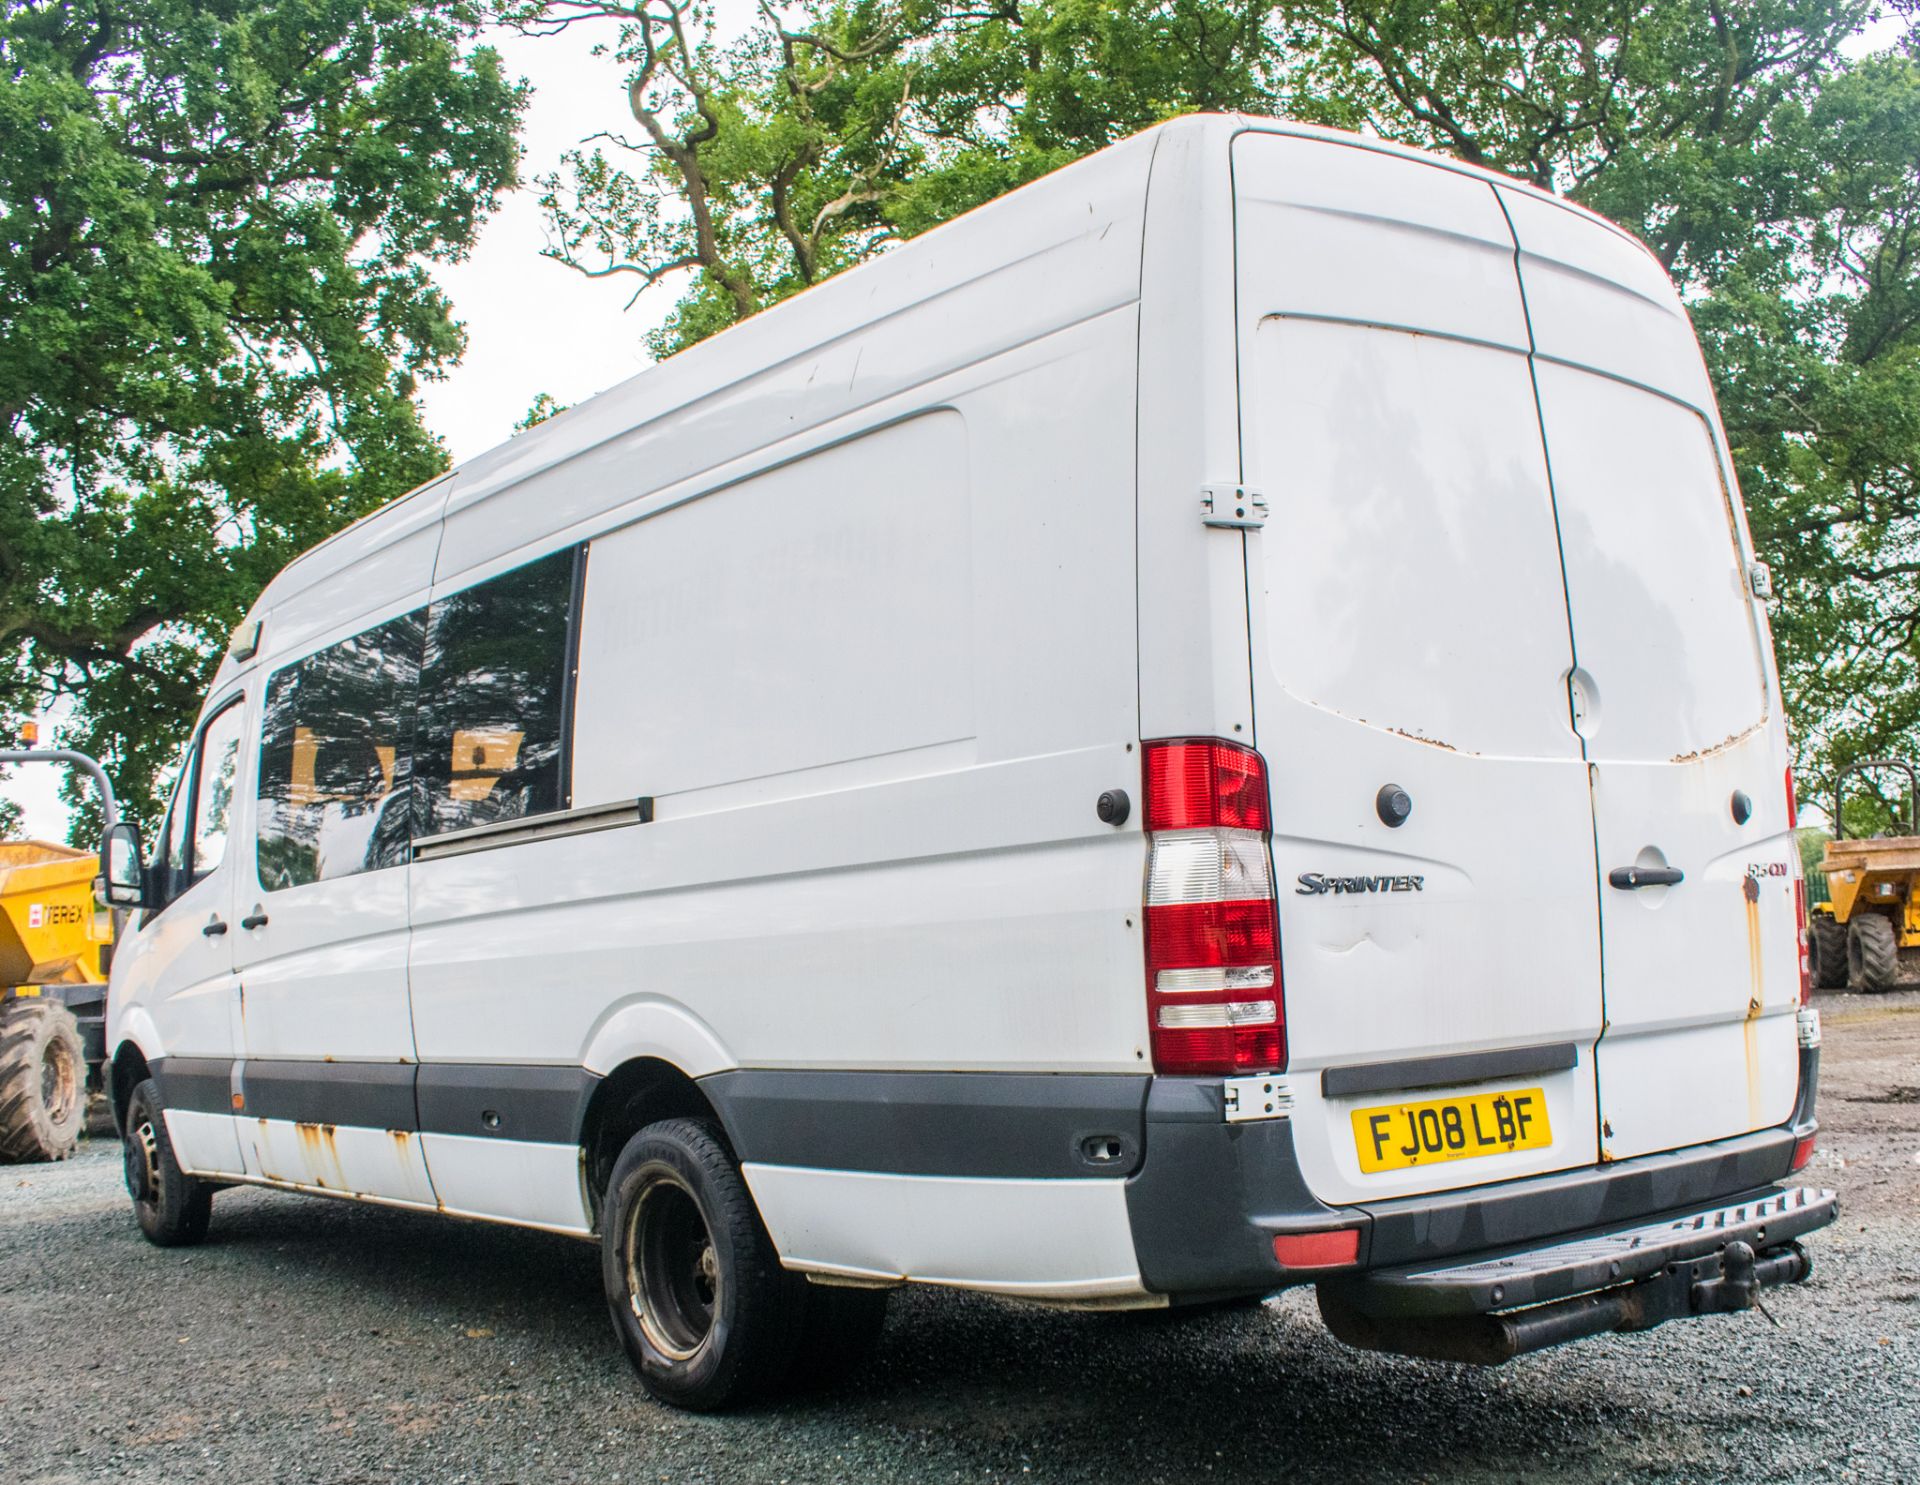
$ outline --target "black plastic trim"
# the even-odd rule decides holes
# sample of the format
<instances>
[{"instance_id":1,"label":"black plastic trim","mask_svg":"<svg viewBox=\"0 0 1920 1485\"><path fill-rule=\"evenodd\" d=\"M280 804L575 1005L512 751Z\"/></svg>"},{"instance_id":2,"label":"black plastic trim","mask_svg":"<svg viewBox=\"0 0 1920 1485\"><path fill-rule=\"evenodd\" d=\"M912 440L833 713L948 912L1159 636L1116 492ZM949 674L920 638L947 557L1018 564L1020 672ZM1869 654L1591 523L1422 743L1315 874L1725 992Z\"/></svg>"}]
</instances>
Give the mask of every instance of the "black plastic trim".
<instances>
[{"instance_id":1,"label":"black plastic trim","mask_svg":"<svg viewBox=\"0 0 1920 1485\"><path fill-rule=\"evenodd\" d=\"M1573 1069L1578 1063L1578 1044L1569 1042L1328 1068L1321 1073L1322 1091L1327 1098L1541 1075Z\"/></svg>"},{"instance_id":2,"label":"black plastic trim","mask_svg":"<svg viewBox=\"0 0 1920 1485\"><path fill-rule=\"evenodd\" d=\"M319 1060L196 1058L158 1058L151 1066L166 1107L304 1123L567 1144L577 1143L589 1099L601 1079L582 1067L436 1063L425 1064ZM231 1103L236 1067L245 1106Z\"/></svg>"},{"instance_id":3,"label":"black plastic trim","mask_svg":"<svg viewBox=\"0 0 1920 1485\"><path fill-rule=\"evenodd\" d=\"M543 1066L429 1063L420 1065L415 1089L420 1132L560 1144L575 1143L578 1138L588 1100L600 1079L578 1066Z\"/></svg>"},{"instance_id":4,"label":"black plastic trim","mask_svg":"<svg viewBox=\"0 0 1920 1485\"><path fill-rule=\"evenodd\" d=\"M743 1162L917 1175L1019 1178L1125 1177L1137 1169L1142 1149L1142 1109L1150 1079L1144 1075L854 1072L790 1070L734 1070L703 1078L699 1086L713 1102Z\"/></svg>"},{"instance_id":5,"label":"black plastic trim","mask_svg":"<svg viewBox=\"0 0 1920 1485\"><path fill-rule=\"evenodd\" d=\"M229 1114L233 1112L231 1097L231 1058L159 1057L150 1062L149 1071L159 1089L162 1106L179 1111Z\"/></svg>"},{"instance_id":6,"label":"black plastic trim","mask_svg":"<svg viewBox=\"0 0 1920 1485\"><path fill-rule=\"evenodd\" d=\"M234 1111L244 1117L392 1130L412 1131L416 1124L413 1087L415 1070L412 1064L247 1059L242 1062L240 1083L245 1105Z\"/></svg>"},{"instance_id":7,"label":"black plastic trim","mask_svg":"<svg viewBox=\"0 0 1920 1485\"><path fill-rule=\"evenodd\" d=\"M1299 1171L1288 1118L1226 1124L1219 1080L1155 1078L1146 1100L1146 1157L1139 1173L1126 1183L1128 1216L1143 1282L1151 1291L1184 1297L1273 1291L1291 1281L1274 1256L1271 1239L1282 1232L1365 1226L1364 1218L1325 1206L1312 1195ZM1364 1229L1360 1257L1366 1258Z\"/></svg>"}]
</instances>

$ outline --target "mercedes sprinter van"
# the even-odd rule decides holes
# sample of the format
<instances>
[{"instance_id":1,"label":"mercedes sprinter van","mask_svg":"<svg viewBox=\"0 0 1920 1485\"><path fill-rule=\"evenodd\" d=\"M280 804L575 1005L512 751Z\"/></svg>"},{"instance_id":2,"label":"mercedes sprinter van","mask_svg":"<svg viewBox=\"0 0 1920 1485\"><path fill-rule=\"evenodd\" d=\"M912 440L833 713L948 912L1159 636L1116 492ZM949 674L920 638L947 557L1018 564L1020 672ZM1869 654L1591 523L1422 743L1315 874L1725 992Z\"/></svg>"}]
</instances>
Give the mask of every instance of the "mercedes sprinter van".
<instances>
[{"instance_id":1,"label":"mercedes sprinter van","mask_svg":"<svg viewBox=\"0 0 1920 1485\"><path fill-rule=\"evenodd\" d=\"M925 1282L1078 1307L1193 1306L1313 1283L1337 1336L1386 1351L1492 1362L1560 1340L1748 1306L1807 1270L1798 1238L1834 1218L1834 1195L1792 1183L1812 1152L1818 1027L1807 992L1788 740L1757 563L1704 364L1675 288L1641 244L1596 216L1499 175L1374 141L1251 118L1183 118L1099 153L727 331L399 499L296 560L262 593L218 669L150 859L121 831L109 891L140 909L112 965L112 1087L139 1224L158 1243L197 1240L218 1189L242 1183L536 1227L600 1243L613 1325L653 1393L685 1407L716 1408L858 1351L879 1326L889 1286Z\"/></svg>"}]
</instances>

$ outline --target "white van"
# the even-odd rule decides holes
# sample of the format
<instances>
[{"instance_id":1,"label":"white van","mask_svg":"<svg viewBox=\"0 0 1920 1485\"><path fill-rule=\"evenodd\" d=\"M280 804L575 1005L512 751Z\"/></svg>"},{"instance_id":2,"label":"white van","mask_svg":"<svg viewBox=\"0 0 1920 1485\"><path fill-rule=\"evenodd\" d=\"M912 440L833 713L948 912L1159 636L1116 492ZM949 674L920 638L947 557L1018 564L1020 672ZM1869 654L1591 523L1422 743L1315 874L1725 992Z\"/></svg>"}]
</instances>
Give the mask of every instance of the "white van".
<instances>
[{"instance_id":1,"label":"white van","mask_svg":"<svg viewBox=\"0 0 1920 1485\"><path fill-rule=\"evenodd\" d=\"M397 501L294 562L262 595L217 674L150 867L123 831L109 876L144 909L112 967L113 1087L140 1224L159 1243L198 1239L217 1188L240 1182L525 1225L599 1241L615 1328L654 1393L711 1408L855 1353L879 1325L888 1286L921 1281L1091 1308L1211 1304L1314 1281L1336 1334L1379 1349L1490 1361L1576 1336L1734 1308L1807 1271L1795 1239L1833 1219L1833 1194L1784 1185L1811 1155L1819 1026L1807 998L1788 745L1755 562L1703 362L1672 284L1639 244L1601 219L1506 179L1376 141L1217 115L1173 122L1072 166L678 356Z\"/></svg>"}]
</instances>

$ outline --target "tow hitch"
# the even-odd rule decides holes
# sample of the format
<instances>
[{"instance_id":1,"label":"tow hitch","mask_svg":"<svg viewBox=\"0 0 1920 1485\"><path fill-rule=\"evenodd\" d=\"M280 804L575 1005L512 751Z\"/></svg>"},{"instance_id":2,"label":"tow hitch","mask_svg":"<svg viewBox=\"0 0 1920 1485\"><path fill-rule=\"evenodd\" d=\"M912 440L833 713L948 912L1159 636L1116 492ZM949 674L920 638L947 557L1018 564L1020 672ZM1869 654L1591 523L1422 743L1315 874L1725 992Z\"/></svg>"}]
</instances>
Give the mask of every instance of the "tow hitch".
<instances>
[{"instance_id":1,"label":"tow hitch","mask_svg":"<svg viewBox=\"0 0 1920 1485\"><path fill-rule=\"evenodd\" d=\"M1633 1228L1581 1235L1546 1248L1492 1255L1445 1267L1419 1266L1360 1275L1319 1285L1320 1310L1332 1334L1351 1346L1433 1359L1496 1365L1544 1347L1605 1333L1642 1331L1674 1319L1739 1312L1758 1307L1763 1289L1804 1281L1812 1265L1796 1238L1832 1221L1838 1210L1833 1191L1770 1191L1726 1207L1675 1216Z\"/></svg>"}]
</instances>

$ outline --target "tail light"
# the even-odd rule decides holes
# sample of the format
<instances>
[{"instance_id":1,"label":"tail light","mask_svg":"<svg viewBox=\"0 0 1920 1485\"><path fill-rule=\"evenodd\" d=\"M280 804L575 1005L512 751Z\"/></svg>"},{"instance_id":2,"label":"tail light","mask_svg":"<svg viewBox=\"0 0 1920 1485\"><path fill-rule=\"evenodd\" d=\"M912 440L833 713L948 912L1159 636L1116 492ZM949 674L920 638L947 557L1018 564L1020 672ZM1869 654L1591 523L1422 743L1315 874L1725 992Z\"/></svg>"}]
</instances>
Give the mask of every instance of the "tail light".
<instances>
[{"instance_id":1,"label":"tail light","mask_svg":"<svg viewBox=\"0 0 1920 1485\"><path fill-rule=\"evenodd\" d=\"M1797 829L1797 795L1792 766L1788 765L1785 771L1784 779L1789 830Z\"/></svg>"},{"instance_id":2,"label":"tail light","mask_svg":"<svg viewBox=\"0 0 1920 1485\"><path fill-rule=\"evenodd\" d=\"M1233 1074L1277 1071L1285 1062L1277 913L1269 847L1270 827L1266 772L1259 754L1236 743L1203 739L1150 742L1144 748L1145 821L1150 841L1145 913L1148 1012L1154 1069L1173 1074Z\"/></svg>"},{"instance_id":3,"label":"tail light","mask_svg":"<svg viewBox=\"0 0 1920 1485\"><path fill-rule=\"evenodd\" d=\"M1809 917L1807 912L1805 879L1796 866L1794 887L1800 995L1800 1004L1804 1006L1811 1003L1812 989L1812 973Z\"/></svg>"}]
</instances>

